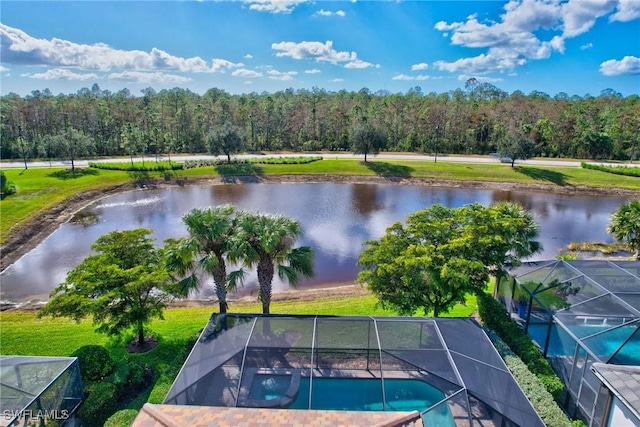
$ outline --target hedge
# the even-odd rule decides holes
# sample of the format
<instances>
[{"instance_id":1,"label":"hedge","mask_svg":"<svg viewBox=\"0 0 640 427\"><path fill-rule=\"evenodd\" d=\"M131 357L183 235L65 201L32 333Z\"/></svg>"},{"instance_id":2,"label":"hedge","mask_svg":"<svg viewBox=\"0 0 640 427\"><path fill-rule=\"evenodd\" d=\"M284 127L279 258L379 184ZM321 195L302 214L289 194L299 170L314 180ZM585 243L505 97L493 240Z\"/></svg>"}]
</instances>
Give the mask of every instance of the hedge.
<instances>
[{"instance_id":1,"label":"hedge","mask_svg":"<svg viewBox=\"0 0 640 427\"><path fill-rule=\"evenodd\" d=\"M324 159L322 156L298 156L296 157L269 157L233 158L230 164L232 165L249 164L306 164ZM202 167L230 165L226 160L227 159L218 158L214 159L210 159L188 160L183 163L184 169L188 169Z\"/></svg>"},{"instance_id":2,"label":"hedge","mask_svg":"<svg viewBox=\"0 0 640 427\"><path fill-rule=\"evenodd\" d=\"M118 391L115 385L108 382L89 383L85 388L85 393L87 396L83 404L78 413L84 427L99 427L103 426L108 417L117 410Z\"/></svg>"},{"instance_id":3,"label":"hedge","mask_svg":"<svg viewBox=\"0 0 640 427\"><path fill-rule=\"evenodd\" d=\"M621 165L619 166L609 166L593 164L582 162L581 164L582 168L587 169L596 170L609 173L620 175L636 177L640 177L640 167L630 167Z\"/></svg>"},{"instance_id":4,"label":"hedge","mask_svg":"<svg viewBox=\"0 0 640 427\"><path fill-rule=\"evenodd\" d=\"M546 425L550 427L570 427L573 425L571 421L554 400L553 396L549 393L540 379L533 374L524 363L516 354L512 352L508 345L502 341L494 331L487 331L488 335L514 377Z\"/></svg>"},{"instance_id":5,"label":"hedge","mask_svg":"<svg viewBox=\"0 0 640 427\"><path fill-rule=\"evenodd\" d=\"M93 168L107 170L115 170L126 171L141 172L164 171L179 170L183 169L183 165L173 161L161 161L157 162L153 161L149 161L145 162L89 162L88 165Z\"/></svg>"},{"instance_id":6,"label":"hedge","mask_svg":"<svg viewBox=\"0 0 640 427\"><path fill-rule=\"evenodd\" d=\"M130 426L136 418L139 411L135 409L125 409L118 411L108 418L104 424L104 427L117 427Z\"/></svg>"}]
</instances>

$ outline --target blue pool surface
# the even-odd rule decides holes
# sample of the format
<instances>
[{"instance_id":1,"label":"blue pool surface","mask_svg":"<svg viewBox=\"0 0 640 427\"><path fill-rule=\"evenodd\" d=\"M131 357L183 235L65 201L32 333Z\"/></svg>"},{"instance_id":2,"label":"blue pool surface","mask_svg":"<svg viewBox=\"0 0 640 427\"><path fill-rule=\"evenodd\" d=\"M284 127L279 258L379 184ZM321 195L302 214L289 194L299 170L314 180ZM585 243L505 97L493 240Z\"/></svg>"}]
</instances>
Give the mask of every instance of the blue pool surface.
<instances>
[{"instance_id":1,"label":"blue pool surface","mask_svg":"<svg viewBox=\"0 0 640 427\"><path fill-rule=\"evenodd\" d=\"M416 379L384 379L384 389L386 400L386 408L383 404L382 383L381 379L367 378L314 378L312 382L308 377L300 379L300 387L297 396L288 408L293 409L344 410L367 411L423 411L445 398L444 393L438 389L423 381ZM255 379L249 391L249 398L259 400L271 400L281 398L288 388L290 383L290 377L286 375L262 375ZM446 403L429 412L425 418L430 424L446 427L456 425ZM311 402L309 401L310 383L313 389Z\"/></svg>"},{"instance_id":2,"label":"blue pool surface","mask_svg":"<svg viewBox=\"0 0 640 427\"><path fill-rule=\"evenodd\" d=\"M626 342L623 348L619 351L611 362L626 365L640 365L640 333L636 333L630 341L626 341L636 330L636 326L627 326L611 330L600 335L586 339L586 337L606 329L607 327L574 325L569 327L576 336L584 339L585 345L604 362L608 361L621 346ZM553 324L547 355L551 357L565 356L574 357L576 342L560 327ZM528 334L544 349L545 339L548 329L547 325L534 325L529 325Z\"/></svg>"}]
</instances>

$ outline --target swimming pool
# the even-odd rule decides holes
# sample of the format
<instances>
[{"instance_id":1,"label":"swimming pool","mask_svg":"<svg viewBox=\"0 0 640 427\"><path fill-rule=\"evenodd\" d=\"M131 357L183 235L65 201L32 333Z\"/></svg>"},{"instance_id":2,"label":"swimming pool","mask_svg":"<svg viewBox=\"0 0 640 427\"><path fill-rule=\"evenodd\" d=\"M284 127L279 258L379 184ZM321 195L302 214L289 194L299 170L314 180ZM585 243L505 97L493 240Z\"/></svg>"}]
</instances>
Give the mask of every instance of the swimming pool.
<instances>
[{"instance_id":1,"label":"swimming pool","mask_svg":"<svg viewBox=\"0 0 640 427\"><path fill-rule=\"evenodd\" d=\"M629 342L628 338L637 330L637 326L625 326L611 330L602 334L585 338L608 328L600 326L571 325L570 329L577 337L582 338L585 345L604 362L608 361L624 343L624 347L616 354L611 363L630 365L640 365L640 337L638 332ZM575 340L561 327L554 324L552 327L547 356L551 357L574 356L576 345ZM544 349L548 325L530 324L527 333Z\"/></svg>"},{"instance_id":2,"label":"swimming pool","mask_svg":"<svg viewBox=\"0 0 640 427\"><path fill-rule=\"evenodd\" d=\"M365 411L417 411L422 412L445 398L442 391L419 379L387 379L383 380L376 378L312 378L305 377L300 379L298 392L287 407L293 409L342 410ZM248 400L259 401L280 401L291 387L291 377L287 375L258 374L254 376L248 395ZM430 411L425 418L430 421L430 425L447 426L456 426L446 403ZM384 398L382 386L384 382Z\"/></svg>"}]
</instances>

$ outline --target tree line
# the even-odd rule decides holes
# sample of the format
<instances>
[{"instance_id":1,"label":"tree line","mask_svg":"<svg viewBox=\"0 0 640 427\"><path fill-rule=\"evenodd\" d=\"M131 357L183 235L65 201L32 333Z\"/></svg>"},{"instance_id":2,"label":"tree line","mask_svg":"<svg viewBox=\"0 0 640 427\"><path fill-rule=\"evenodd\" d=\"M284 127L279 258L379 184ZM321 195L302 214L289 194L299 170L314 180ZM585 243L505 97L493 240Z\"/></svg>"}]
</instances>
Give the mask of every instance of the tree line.
<instances>
[{"instance_id":1,"label":"tree line","mask_svg":"<svg viewBox=\"0 0 640 427\"><path fill-rule=\"evenodd\" d=\"M228 154L239 151L353 151L366 154L380 150L442 154L488 154L513 145L526 146L531 156L627 160L640 158L640 95L624 96L607 88L597 96L573 96L563 93L552 96L540 91L508 93L489 83L469 79L462 88L445 93L423 93L419 85L402 94L368 90L331 92L317 88L233 95L214 87L202 95L180 88L157 91L147 87L137 97L125 89L113 93L96 85L68 95L53 95L48 89L34 91L25 98L12 93L1 97L0 154L2 158L23 159L37 158L74 160L79 157L136 155L160 157L176 153Z\"/></svg>"}]
</instances>

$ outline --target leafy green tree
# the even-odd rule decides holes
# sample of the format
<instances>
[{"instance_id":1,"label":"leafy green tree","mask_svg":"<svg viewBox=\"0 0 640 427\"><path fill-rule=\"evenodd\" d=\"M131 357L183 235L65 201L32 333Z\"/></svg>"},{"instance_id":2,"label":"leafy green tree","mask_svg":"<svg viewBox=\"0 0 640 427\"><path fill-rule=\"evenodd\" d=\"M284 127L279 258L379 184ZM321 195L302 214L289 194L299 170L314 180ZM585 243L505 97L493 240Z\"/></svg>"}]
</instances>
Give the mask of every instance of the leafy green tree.
<instances>
[{"instance_id":1,"label":"leafy green tree","mask_svg":"<svg viewBox=\"0 0 640 427\"><path fill-rule=\"evenodd\" d=\"M514 167L515 160L526 160L532 157L535 152L535 144L531 139L523 135L506 135L498 141L497 148L498 154L502 157L507 157L511 159L511 167Z\"/></svg>"},{"instance_id":2,"label":"leafy green tree","mask_svg":"<svg viewBox=\"0 0 640 427\"><path fill-rule=\"evenodd\" d=\"M513 260L525 252L539 250L539 244L532 240L536 235L536 226L529 223L530 217L521 218L517 209L513 206L501 204L486 208L477 203L458 208L448 208L438 205L413 213L407 218L406 226L399 223L393 224L380 239L367 242L368 247L361 253L358 263L363 269L358 276L358 281L368 286L378 297L383 307L391 308L403 315L413 314L420 308L426 314L432 312L436 317L452 308L456 303L464 303L466 294L478 292L485 287L491 270L500 270L504 261Z\"/></svg>"},{"instance_id":3,"label":"leafy green tree","mask_svg":"<svg viewBox=\"0 0 640 427\"><path fill-rule=\"evenodd\" d=\"M610 224L607 230L618 240L627 242L632 251L634 251L636 260L640 260L640 198L621 205L612 215Z\"/></svg>"},{"instance_id":4,"label":"leafy green tree","mask_svg":"<svg viewBox=\"0 0 640 427\"><path fill-rule=\"evenodd\" d=\"M306 246L298 247L292 247L301 235L301 228L298 222L290 218L280 215L273 215L243 211L236 216L238 228L234 236L234 253L231 258L235 261L242 260L246 267L257 267L257 272L259 288L259 298L262 304L263 314L269 314L272 294L272 282L276 269L279 277L285 279L293 286L297 284L300 276L313 277L313 271L314 253L312 248Z\"/></svg>"},{"instance_id":5,"label":"leafy green tree","mask_svg":"<svg viewBox=\"0 0 640 427\"><path fill-rule=\"evenodd\" d=\"M227 157L227 162L231 164L231 155L242 151L244 147L244 142L239 130L234 126L227 122L214 128L207 135L207 141L210 153L216 155L223 152Z\"/></svg>"},{"instance_id":6,"label":"leafy green tree","mask_svg":"<svg viewBox=\"0 0 640 427\"><path fill-rule=\"evenodd\" d=\"M75 171L75 160L81 157L93 154L94 147L93 140L84 133L73 128L69 128L63 133L59 134L54 138L54 142L58 145L57 149L58 157L65 158L71 161L72 171Z\"/></svg>"},{"instance_id":7,"label":"leafy green tree","mask_svg":"<svg viewBox=\"0 0 640 427\"><path fill-rule=\"evenodd\" d=\"M230 205L225 205L214 208L202 209L194 209L182 218L190 235L186 238L171 242L168 246L167 255L167 269L179 278L178 287L181 295L186 296L191 289L196 289L200 286L198 273L203 271L213 278L215 289L219 304L220 313L226 313L228 308L227 299L227 293L235 288L237 281L228 279L225 257L230 249L231 239L235 227L233 217L236 209Z\"/></svg>"},{"instance_id":8,"label":"leafy green tree","mask_svg":"<svg viewBox=\"0 0 640 427\"><path fill-rule=\"evenodd\" d=\"M386 139L384 133L379 129L365 120L364 119L350 129L349 139L351 143L351 147L354 154L364 154L364 162L367 163L367 154L377 154L386 146Z\"/></svg>"},{"instance_id":9,"label":"leafy green tree","mask_svg":"<svg viewBox=\"0 0 640 427\"><path fill-rule=\"evenodd\" d=\"M91 247L97 254L89 256L79 265L68 273L65 281L52 291L50 300L37 316L69 317L77 321L90 316L98 331L110 335L119 335L132 328L136 331L138 343L142 345L145 341L144 328L154 318L163 318L162 312L171 296L170 278L164 267L163 250L154 247L153 240L147 237L152 231L147 228L123 231L115 231L99 237Z\"/></svg>"}]
</instances>

